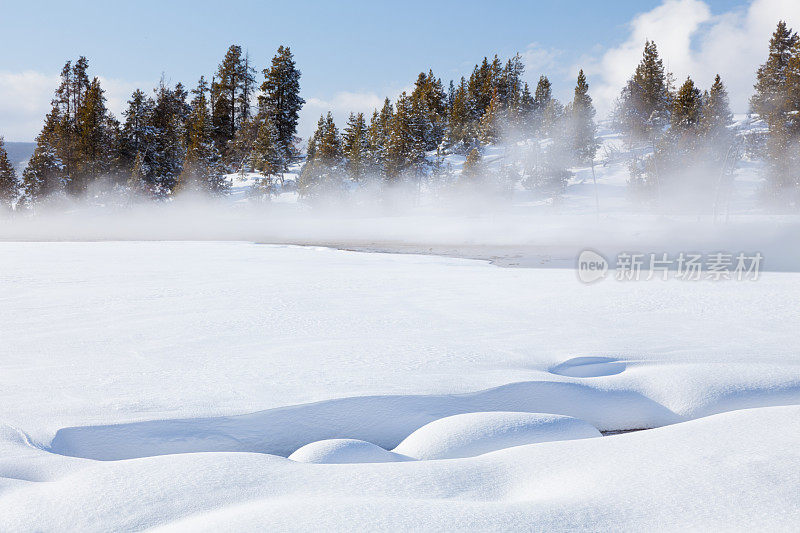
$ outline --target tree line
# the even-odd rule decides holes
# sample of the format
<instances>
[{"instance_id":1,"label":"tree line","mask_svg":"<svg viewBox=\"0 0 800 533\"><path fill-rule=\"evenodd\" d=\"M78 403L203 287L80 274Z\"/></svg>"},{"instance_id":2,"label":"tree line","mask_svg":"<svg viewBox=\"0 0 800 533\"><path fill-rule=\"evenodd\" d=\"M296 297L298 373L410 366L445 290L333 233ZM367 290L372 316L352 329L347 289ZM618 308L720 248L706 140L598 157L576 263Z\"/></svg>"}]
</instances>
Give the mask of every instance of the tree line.
<instances>
[{"instance_id":1,"label":"tree line","mask_svg":"<svg viewBox=\"0 0 800 533\"><path fill-rule=\"evenodd\" d=\"M259 86L248 55L236 44L229 49L209 84L203 76L190 92L180 82L172 86L163 78L150 95L139 88L132 93L120 123L108 110L99 78L89 78L89 61L84 57L65 64L42 130L37 137L35 150L19 181L4 168L1 178L4 203L9 204L15 190L21 192L17 205L30 206L45 198L64 195L80 197L97 185L107 188L118 188L146 197L164 198L180 191L193 190L222 194L229 185L224 175L233 168L246 165L268 174L283 173L298 156L296 131L299 111L305 101L299 95L300 74L289 48L281 46L267 68L263 69L263 80Z\"/></svg>"},{"instance_id":2,"label":"tree line","mask_svg":"<svg viewBox=\"0 0 800 533\"><path fill-rule=\"evenodd\" d=\"M320 117L316 130L308 143L306 161L300 174L298 188L306 196L325 195L346 190L352 185L371 181L390 186L422 180L453 177L453 170L444 163L445 155L458 154L467 156L463 173L464 181L484 190L492 184L512 185L518 179L531 188L543 187L556 192L566 184L567 166L592 162L597 149L595 114L587 80L582 70L578 74L573 100L565 106L553 97L551 84L547 76L541 76L533 93L523 80L524 66L521 56L517 55L503 63L497 55L475 66L469 78L462 77L457 84L452 80L446 90L442 80L431 71L420 73L410 93L402 92L394 102L386 98L381 109L375 109L368 121L363 113L352 113L341 133L330 112ZM486 145L507 144L508 163L502 169L503 179L499 180L481 165L481 153ZM515 144L546 138L551 141L546 148L535 142L526 142L525 154L513 153Z\"/></svg>"},{"instance_id":3,"label":"tree line","mask_svg":"<svg viewBox=\"0 0 800 533\"><path fill-rule=\"evenodd\" d=\"M365 186L389 187L405 183L455 182L482 192L507 194L516 184L556 196L565 188L572 167L594 165L598 147L595 111L584 71L578 73L572 99L564 105L553 96L550 80L543 74L532 91L524 79L524 64L519 54L505 61L496 56L476 64L469 76L446 84L430 70L419 74L412 88L368 115L353 112L340 131L330 112L321 116L303 154L299 152L301 140L296 135L299 112L305 102L300 95L300 72L288 47L281 46L258 80L248 54L233 44L209 82L202 76L193 90L162 80L150 94L138 89L132 95L120 122L107 110L99 78L90 78L86 58L66 63L31 160L19 179L0 142L0 200L4 205L31 206L44 198L61 195L82 196L99 184L143 197L166 198L185 189L224 195L230 183L224 175L239 171L260 173L258 192L267 195L274 191L274 178L286 172L291 164L303 161L296 186L305 198L342 194ZM729 188L737 163L743 155L766 160L765 199L798 205L800 173L800 38L781 20L771 38L767 60L759 68L750 110L763 127L736 131L725 85L718 74L709 89L701 90L689 76L679 84L665 68L655 42L646 41L641 60L618 97L611 122L626 143L631 195L644 201L718 202ZM490 170L482 156L488 146L502 147L502 155ZM449 154L462 154L464 161L460 175L451 167Z\"/></svg>"},{"instance_id":4,"label":"tree line","mask_svg":"<svg viewBox=\"0 0 800 533\"><path fill-rule=\"evenodd\" d=\"M631 191L638 196L662 199L673 196L689 202L719 201L720 195L729 194L734 170L739 159L745 156L766 161L765 182L762 199L770 203L797 206L800 202L800 58L800 38L784 21L780 21L770 40L767 60L758 68L754 93L750 100L751 121L761 125L742 132L735 131L727 90L718 73L710 89L702 91L689 76L678 86L670 73L665 70L655 43L647 41L642 59L621 93L613 117L616 128L623 133L633 156L629 165Z\"/></svg>"}]
</instances>

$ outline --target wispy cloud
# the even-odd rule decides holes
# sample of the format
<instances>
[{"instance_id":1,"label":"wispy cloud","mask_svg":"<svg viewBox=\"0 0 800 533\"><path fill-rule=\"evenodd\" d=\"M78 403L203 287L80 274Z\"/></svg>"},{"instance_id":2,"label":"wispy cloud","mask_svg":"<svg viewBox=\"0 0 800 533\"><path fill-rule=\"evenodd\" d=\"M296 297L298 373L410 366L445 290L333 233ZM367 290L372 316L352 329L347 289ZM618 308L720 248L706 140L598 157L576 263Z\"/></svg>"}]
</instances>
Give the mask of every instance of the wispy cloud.
<instances>
[{"instance_id":1,"label":"wispy cloud","mask_svg":"<svg viewBox=\"0 0 800 533\"><path fill-rule=\"evenodd\" d=\"M749 6L714 15L708 5L700 0L667 0L659 6L635 17L628 24L629 34L624 42L588 60L584 65L592 87L591 91L600 112L605 113L611 109L614 100L640 59L645 40L654 40L658 46L666 67L675 74L678 81L689 75L703 87L709 87L716 73L720 74L728 88L734 110L738 112L746 112L748 99L751 94L757 67L766 57L768 40L778 20L783 19L796 29L800 26L800 3L795 0L755 0Z\"/></svg>"}]
</instances>

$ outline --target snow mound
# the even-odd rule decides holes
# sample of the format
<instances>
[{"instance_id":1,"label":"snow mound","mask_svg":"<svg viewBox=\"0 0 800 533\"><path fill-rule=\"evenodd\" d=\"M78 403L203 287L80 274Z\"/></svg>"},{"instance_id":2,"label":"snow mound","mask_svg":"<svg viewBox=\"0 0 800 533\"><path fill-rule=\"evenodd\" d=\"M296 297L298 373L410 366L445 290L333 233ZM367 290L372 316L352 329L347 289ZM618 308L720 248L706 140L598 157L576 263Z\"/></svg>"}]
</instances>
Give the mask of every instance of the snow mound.
<instances>
[{"instance_id":1,"label":"snow mound","mask_svg":"<svg viewBox=\"0 0 800 533\"><path fill-rule=\"evenodd\" d=\"M356 439L328 439L310 443L300 448L290 455L289 459L299 462L326 464L365 463L391 462L408 460L407 458L399 454L388 451L372 443Z\"/></svg>"},{"instance_id":2,"label":"snow mound","mask_svg":"<svg viewBox=\"0 0 800 533\"><path fill-rule=\"evenodd\" d=\"M432 422L416 430L395 448L393 452L417 459L440 459L470 457L506 448L542 442L588 438L601 436L600 432L592 425L582 420L568 416L548 414L517 412L475 412L446 417Z\"/></svg>"}]
</instances>

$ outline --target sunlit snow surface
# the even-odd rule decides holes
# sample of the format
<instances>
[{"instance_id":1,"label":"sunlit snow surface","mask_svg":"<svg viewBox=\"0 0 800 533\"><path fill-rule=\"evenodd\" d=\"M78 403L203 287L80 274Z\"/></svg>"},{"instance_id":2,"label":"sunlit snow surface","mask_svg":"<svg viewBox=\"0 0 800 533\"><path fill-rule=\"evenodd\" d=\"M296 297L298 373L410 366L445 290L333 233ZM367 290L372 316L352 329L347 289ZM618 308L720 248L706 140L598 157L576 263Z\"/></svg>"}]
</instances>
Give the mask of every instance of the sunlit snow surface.
<instances>
[{"instance_id":1,"label":"sunlit snow surface","mask_svg":"<svg viewBox=\"0 0 800 533\"><path fill-rule=\"evenodd\" d=\"M768 271L756 282L606 281L584 286L571 269L507 269L479 261L423 255L371 254L328 249L227 242L0 243L0 530L124 530L163 526L181 530L260 529L519 529L540 528L638 529L772 526L788 530L800 520L800 339L794 325L800 324L800 274ZM358 439L390 451L419 427L448 416L495 410L572 416L604 431L659 427L635 433L515 446L475 457L383 463L309 464L285 458L303 445L327 439Z\"/></svg>"},{"instance_id":2,"label":"sunlit snow surface","mask_svg":"<svg viewBox=\"0 0 800 533\"><path fill-rule=\"evenodd\" d=\"M695 213L640 205L628 198L626 162L619 136L603 130L594 186L591 168L578 168L558 203L518 187L509 205L451 204L423 195L399 209L367 195L355 207L310 209L291 189L297 173L287 175L285 192L265 203L252 202L256 175L232 176L232 193L215 204L182 199L155 205L45 207L0 221L0 531L116 531L160 529L172 531L711 530L797 530L800 519L800 227L797 215L766 215L756 200L761 181L757 163L742 161L725 209ZM762 252L765 267L757 281L615 281L614 277L586 286L574 271L576 253L587 246L612 258L617 252ZM501 147L487 147L483 161L491 167L504 157ZM458 175L465 158L450 154L446 159Z\"/></svg>"}]
</instances>

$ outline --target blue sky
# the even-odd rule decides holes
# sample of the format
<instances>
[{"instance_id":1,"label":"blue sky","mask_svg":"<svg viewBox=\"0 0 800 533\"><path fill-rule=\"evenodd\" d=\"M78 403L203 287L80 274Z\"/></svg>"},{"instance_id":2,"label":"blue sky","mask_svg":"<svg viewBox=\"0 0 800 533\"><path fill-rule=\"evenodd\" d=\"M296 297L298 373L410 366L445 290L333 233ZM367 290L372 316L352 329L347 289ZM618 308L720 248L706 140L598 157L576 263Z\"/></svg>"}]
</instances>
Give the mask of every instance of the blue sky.
<instances>
[{"instance_id":1,"label":"blue sky","mask_svg":"<svg viewBox=\"0 0 800 533\"><path fill-rule=\"evenodd\" d=\"M123 2L76 1L52 5L48 2L0 0L0 45L7 52L0 63L0 98L27 98L52 93L52 78L67 59L85 55L90 59L91 73L103 77L112 110L119 111L133 86L151 87L164 71L168 79L193 85L202 73L210 77L230 43L242 44L258 67L264 68L280 43L291 46L302 73L302 95L309 101L300 132L306 134L324 107L333 107L339 117L353 107L367 109L385 95L392 97L411 84L419 71L431 68L446 81L469 73L471 66L485 55L497 54L506 57L518 51L525 55L531 81L544 71L551 76L559 94L566 97L578 65L599 71L608 52L626 47L636 48L636 21L653 13L656 20L664 19L663 28L651 28L651 33L666 32L665 40L681 40L671 34L670 13L694 28L689 47L694 47L708 29L728 17L739 17L742 26L755 15L750 1L652 0L601 2L562 1L530 2L451 1L435 2L257 2L155 1ZM0 132L10 140L32 140L40 122L41 107L32 102L0 104ZM758 0L760 13L770 8L769 21L798 3L783 0ZM35 84L37 88L25 90L24 84Z\"/></svg>"}]
</instances>

